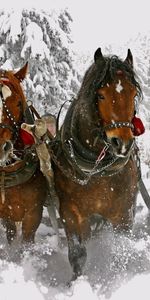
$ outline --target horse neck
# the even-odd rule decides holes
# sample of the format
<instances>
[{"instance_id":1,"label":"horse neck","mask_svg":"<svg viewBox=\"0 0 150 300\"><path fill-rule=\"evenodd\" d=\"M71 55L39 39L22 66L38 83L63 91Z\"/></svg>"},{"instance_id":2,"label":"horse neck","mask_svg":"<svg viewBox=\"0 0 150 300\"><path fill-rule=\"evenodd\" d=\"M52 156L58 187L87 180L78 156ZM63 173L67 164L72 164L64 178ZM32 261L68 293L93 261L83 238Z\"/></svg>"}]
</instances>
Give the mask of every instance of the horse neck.
<instances>
[{"instance_id":1,"label":"horse neck","mask_svg":"<svg viewBox=\"0 0 150 300\"><path fill-rule=\"evenodd\" d=\"M62 138L63 142L69 139L72 139L73 143L75 143L78 147L84 154L84 152L89 153L89 157L93 152L93 159L96 159L95 158L103 148L104 146L104 141L100 138L101 132L101 128L97 132L96 128L98 123L98 117L96 114L96 109L93 104L92 108L91 102L86 99L79 96L71 105L66 115L66 116L63 127L62 128Z\"/></svg>"}]
</instances>

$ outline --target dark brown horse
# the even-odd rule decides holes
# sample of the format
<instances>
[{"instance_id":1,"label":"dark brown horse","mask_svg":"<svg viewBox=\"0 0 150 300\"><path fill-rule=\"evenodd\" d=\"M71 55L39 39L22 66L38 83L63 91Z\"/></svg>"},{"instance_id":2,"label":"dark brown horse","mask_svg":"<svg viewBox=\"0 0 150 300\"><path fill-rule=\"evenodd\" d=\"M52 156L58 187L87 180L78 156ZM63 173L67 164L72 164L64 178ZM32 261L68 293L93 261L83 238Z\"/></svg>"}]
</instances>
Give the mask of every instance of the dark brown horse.
<instances>
[{"instance_id":1,"label":"dark brown horse","mask_svg":"<svg viewBox=\"0 0 150 300\"><path fill-rule=\"evenodd\" d=\"M113 227L122 230L127 230L132 227L134 209L137 193L138 170L134 156L134 140L132 120L134 116L136 103L142 94L133 69L132 55L130 49L124 62L116 56L108 57L103 57L100 47L95 53L94 58L94 62L87 71L84 77L78 96L72 103L66 115L60 134L60 140L57 147L53 148L53 155L55 179L55 185L60 203L60 215L64 225L68 241L69 251L69 260L73 269L74 279L81 274L84 265L86 261L86 251L85 242L90 236L91 229L89 220L93 214L99 214L105 219L112 223Z\"/></svg>"},{"instance_id":2,"label":"dark brown horse","mask_svg":"<svg viewBox=\"0 0 150 300\"><path fill-rule=\"evenodd\" d=\"M0 70L0 215L6 228L7 238L9 243L16 237L16 222L22 222L22 240L25 242L33 242L34 240L35 233L40 223L42 217L43 205L47 195L47 184L45 178L39 169L39 166L34 151L31 150L31 147L24 146L22 139L22 133L20 129L22 122L29 122L31 117L28 110L26 100L21 85L22 80L24 79L27 71L27 64L17 72Z\"/></svg>"}]
</instances>

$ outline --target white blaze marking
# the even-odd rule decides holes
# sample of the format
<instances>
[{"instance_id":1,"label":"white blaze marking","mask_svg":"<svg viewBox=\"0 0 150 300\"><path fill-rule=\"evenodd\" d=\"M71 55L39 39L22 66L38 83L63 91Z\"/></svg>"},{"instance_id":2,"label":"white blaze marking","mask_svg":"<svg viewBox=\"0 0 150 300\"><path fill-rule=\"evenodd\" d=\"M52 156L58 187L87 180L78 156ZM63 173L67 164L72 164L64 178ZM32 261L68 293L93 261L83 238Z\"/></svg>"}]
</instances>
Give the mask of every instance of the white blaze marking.
<instances>
[{"instance_id":1,"label":"white blaze marking","mask_svg":"<svg viewBox=\"0 0 150 300\"><path fill-rule=\"evenodd\" d=\"M116 90L119 94L123 89L123 88L121 84L121 80L119 80L119 81L116 85Z\"/></svg>"},{"instance_id":2,"label":"white blaze marking","mask_svg":"<svg viewBox=\"0 0 150 300\"><path fill-rule=\"evenodd\" d=\"M8 86L4 85L2 88L2 92L4 100L6 100L7 97L11 96L11 91ZM3 105L2 100L0 95L0 123L2 123L3 108Z\"/></svg>"},{"instance_id":3,"label":"white blaze marking","mask_svg":"<svg viewBox=\"0 0 150 300\"><path fill-rule=\"evenodd\" d=\"M11 96L11 91L9 87L5 85L2 87L2 92L4 99L5 101L7 97Z\"/></svg>"}]
</instances>

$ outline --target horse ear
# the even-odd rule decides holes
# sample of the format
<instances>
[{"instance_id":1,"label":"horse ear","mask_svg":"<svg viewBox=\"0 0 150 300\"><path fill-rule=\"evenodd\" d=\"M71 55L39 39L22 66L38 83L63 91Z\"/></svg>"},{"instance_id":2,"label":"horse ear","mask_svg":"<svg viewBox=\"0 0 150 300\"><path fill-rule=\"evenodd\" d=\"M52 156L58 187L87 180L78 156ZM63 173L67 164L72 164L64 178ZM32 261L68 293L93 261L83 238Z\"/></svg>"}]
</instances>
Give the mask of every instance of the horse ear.
<instances>
[{"instance_id":1,"label":"horse ear","mask_svg":"<svg viewBox=\"0 0 150 300\"><path fill-rule=\"evenodd\" d=\"M20 82L23 81L26 76L28 69L28 61L21 69L14 74L14 75Z\"/></svg>"},{"instance_id":2,"label":"horse ear","mask_svg":"<svg viewBox=\"0 0 150 300\"><path fill-rule=\"evenodd\" d=\"M133 66L133 57L130 49L128 49L127 58L126 56L125 62L127 62L132 68Z\"/></svg>"},{"instance_id":3,"label":"horse ear","mask_svg":"<svg viewBox=\"0 0 150 300\"><path fill-rule=\"evenodd\" d=\"M99 48L95 51L94 58L95 64L98 60L103 59L103 54L102 56L101 48Z\"/></svg>"}]
</instances>

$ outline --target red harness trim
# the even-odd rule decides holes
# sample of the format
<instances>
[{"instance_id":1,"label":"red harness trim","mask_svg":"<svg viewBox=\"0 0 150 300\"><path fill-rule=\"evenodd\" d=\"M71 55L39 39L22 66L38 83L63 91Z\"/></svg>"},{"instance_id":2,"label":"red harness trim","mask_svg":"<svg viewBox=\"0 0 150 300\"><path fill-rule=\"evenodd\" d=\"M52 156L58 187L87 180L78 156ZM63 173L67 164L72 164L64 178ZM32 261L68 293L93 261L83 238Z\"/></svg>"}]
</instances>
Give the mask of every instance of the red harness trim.
<instances>
[{"instance_id":1,"label":"red harness trim","mask_svg":"<svg viewBox=\"0 0 150 300\"><path fill-rule=\"evenodd\" d=\"M135 116L134 116L132 120L132 123L134 127L133 132L134 136L138 136L144 133L145 132L145 128L141 119Z\"/></svg>"},{"instance_id":2,"label":"red harness trim","mask_svg":"<svg viewBox=\"0 0 150 300\"><path fill-rule=\"evenodd\" d=\"M20 137L24 145L30 145L30 146L34 144L35 142L34 137L29 133L21 128L19 134Z\"/></svg>"}]
</instances>

